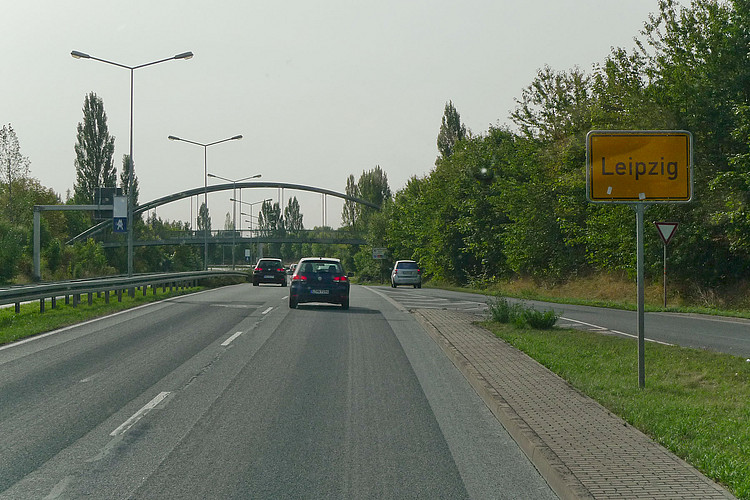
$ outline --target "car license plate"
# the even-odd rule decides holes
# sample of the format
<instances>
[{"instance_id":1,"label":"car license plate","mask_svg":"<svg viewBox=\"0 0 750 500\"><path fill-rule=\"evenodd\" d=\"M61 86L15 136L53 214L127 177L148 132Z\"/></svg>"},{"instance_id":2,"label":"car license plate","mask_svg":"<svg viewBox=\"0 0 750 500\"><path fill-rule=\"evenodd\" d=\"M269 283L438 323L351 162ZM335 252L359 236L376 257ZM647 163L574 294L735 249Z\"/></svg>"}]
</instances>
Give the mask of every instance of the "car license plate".
<instances>
[{"instance_id":1,"label":"car license plate","mask_svg":"<svg viewBox=\"0 0 750 500\"><path fill-rule=\"evenodd\" d=\"M267 279L273 279L276 277L273 275L265 275L264 278Z\"/></svg>"},{"instance_id":2,"label":"car license plate","mask_svg":"<svg viewBox=\"0 0 750 500\"><path fill-rule=\"evenodd\" d=\"M311 289L310 292L311 294L320 295L324 295L329 294L329 290L325 289Z\"/></svg>"}]
</instances>

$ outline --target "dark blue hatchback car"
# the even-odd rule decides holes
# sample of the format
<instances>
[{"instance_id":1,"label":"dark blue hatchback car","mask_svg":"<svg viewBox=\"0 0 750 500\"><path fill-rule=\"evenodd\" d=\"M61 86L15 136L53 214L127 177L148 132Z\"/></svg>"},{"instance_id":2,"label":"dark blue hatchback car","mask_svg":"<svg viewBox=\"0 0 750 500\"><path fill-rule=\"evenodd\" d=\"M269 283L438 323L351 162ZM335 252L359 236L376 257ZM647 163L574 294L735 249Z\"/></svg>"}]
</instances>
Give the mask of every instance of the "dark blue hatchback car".
<instances>
[{"instance_id":1,"label":"dark blue hatchback car","mask_svg":"<svg viewBox=\"0 0 750 500\"><path fill-rule=\"evenodd\" d=\"M350 283L348 277L343 268L339 259L329 258L304 258L299 261L292 277L289 298L289 308L295 308L301 303L318 302L340 304L345 309L349 309L349 301Z\"/></svg>"}]
</instances>

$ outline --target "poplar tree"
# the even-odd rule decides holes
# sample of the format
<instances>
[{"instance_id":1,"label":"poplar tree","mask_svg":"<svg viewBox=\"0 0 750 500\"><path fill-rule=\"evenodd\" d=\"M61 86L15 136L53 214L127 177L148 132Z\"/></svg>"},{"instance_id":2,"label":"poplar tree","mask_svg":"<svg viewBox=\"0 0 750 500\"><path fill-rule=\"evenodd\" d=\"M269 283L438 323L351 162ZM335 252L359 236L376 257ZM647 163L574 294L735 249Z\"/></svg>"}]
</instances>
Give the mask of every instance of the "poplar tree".
<instances>
[{"instance_id":1,"label":"poplar tree","mask_svg":"<svg viewBox=\"0 0 750 500\"><path fill-rule=\"evenodd\" d=\"M83 122L79 122L77 129L77 142L75 146L76 160L75 158L76 178L74 186L74 198L77 203L90 204L94 202L94 194L97 187L116 187L116 170L113 163L114 145L115 138L109 134L106 114L104 110L103 100L93 92L85 96L83 111Z\"/></svg>"},{"instance_id":2,"label":"poplar tree","mask_svg":"<svg viewBox=\"0 0 750 500\"><path fill-rule=\"evenodd\" d=\"M450 100L445 106L440 129L437 139L437 146L442 158L447 158L453 153L455 145L458 141L465 139L467 136L466 126L461 123L460 116L452 102Z\"/></svg>"}]
</instances>

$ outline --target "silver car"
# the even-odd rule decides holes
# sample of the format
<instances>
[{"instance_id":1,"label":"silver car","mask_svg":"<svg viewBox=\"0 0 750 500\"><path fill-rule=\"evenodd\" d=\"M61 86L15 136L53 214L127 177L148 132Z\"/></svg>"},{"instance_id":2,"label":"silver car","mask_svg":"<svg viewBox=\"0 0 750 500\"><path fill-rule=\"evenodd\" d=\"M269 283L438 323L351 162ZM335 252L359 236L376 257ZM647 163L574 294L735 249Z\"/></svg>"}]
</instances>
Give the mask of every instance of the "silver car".
<instances>
[{"instance_id":1,"label":"silver car","mask_svg":"<svg viewBox=\"0 0 750 500\"><path fill-rule=\"evenodd\" d=\"M411 285L415 288L421 288L422 284L422 271L417 262L410 260L398 260L395 264L391 274L391 286L394 288L400 285Z\"/></svg>"}]
</instances>

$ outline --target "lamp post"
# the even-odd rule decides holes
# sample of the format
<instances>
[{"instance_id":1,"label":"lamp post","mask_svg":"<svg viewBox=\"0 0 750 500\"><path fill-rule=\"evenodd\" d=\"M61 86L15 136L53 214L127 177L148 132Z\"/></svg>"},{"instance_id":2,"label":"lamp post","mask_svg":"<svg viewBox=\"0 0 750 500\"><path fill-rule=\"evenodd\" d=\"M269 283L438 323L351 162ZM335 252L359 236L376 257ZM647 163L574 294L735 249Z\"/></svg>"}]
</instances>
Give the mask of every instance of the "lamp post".
<instances>
[{"instance_id":1,"label":"lamp post","mask_svg":"<svg viewBox=\"0 0 750 500\"><path fill-rule=\"evenodd\" d=\"M221 176L210 173L206 176L227 181L233 183L233 198L231 199L233 202L233 232L232 261L232 268L234 271L235 265L235 256L236 234L236 204L234 198L236 195L236 183L249 179L260 178L262 174L257 174L240 179L236 180L232 180ZM240 195L240 203L241 201L241 193Z\"/></svg>"},{"instance_id":2,"label":"lamp post","mask_svg":"<svg viewBox=\"0 0 750 500\"><path fill-rule=\"evenodd\" d=\"M232 137L209 143L202 143L189 140L170 135L167 139L175 141L180 141L200 146L204 148L204 203L206 207L206 211L208 214L207 193L207 148L210 146L233 140L238 140L242 139L243 135L237 135ZM207 219L204 222L204 270L207 270L208 260L208 230Z\"/></svg>"},{"instance_id":3,"label":"lamp post","mask_svg":"<svg viewBox=\"0 0 750 500\"><path fill-rule=\"evenodd\" d=\"M249 214L242 212L241 213L242 215L246 215L250 217L248 221L250 224L251 238L252 236L252 218L254 217L252 213L252 206L254 205L272 201L272 200L273 199L270 198L251 203L239 201L240 204L243 205L242 204L250 206L250 212Z\"/></svg>"},{"instance_id":4,"label":"lamp post","mask_svg":"<svg viewBox=\"0 0 750 500\"><path fill-rule=\"evenodd\" d=\"M91 56L89 54L73 50L70 55L76 59L90 59L130 70L130 110L129 159L128 192L127 217L128 225L127 229L128 251L128 276L132 276L133 272L133 243L134 225L133 216L134 212L133 188L134 171L133 150L133 94L134 70L145 67L172 60L183 59L185 60L193 58L193 53L188 51L171 57L135 66L129 66L115 62Z\"/></svg>"},{"instance_id":5,"label":"lamp post","mask_svg":"<svg viewBox=\"0 0 750 500\"><path fill-rule=\"evenodd\" d=\"M245 202L238 200L230 199L230 201L238 201L242 206L242 204L250 206L250 212L249 214L242 212L241 211L241 215L246 215L252 218L253 217L252 210L252 206L254 205L272 201L272 200L273 199L269 198L267 199L251 203ZM252 232L252 220L250 222L251 224L250 229Z\"/></svg>"}]
</instances>

